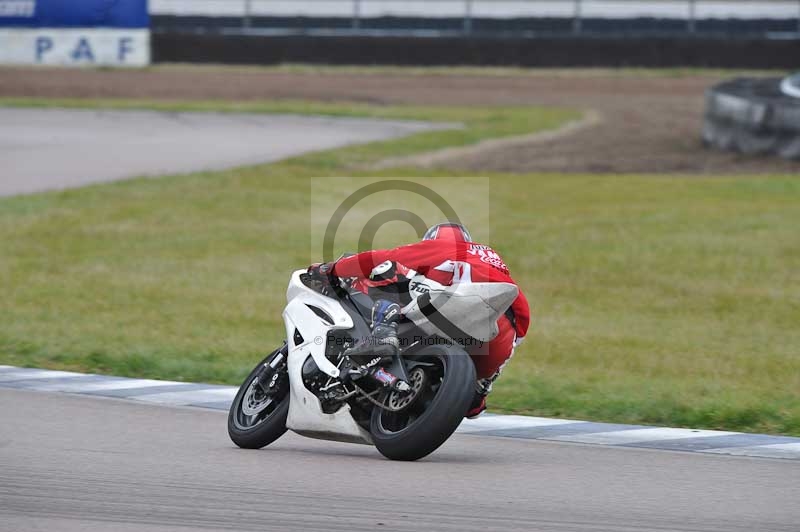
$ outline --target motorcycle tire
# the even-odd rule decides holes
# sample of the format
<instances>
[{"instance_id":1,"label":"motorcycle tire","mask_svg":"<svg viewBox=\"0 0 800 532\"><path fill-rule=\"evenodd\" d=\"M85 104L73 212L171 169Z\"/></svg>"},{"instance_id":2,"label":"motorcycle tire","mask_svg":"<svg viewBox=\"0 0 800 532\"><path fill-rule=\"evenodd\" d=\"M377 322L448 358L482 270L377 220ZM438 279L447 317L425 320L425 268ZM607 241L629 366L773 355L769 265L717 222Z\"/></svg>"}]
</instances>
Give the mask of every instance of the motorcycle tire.
<instances>
[{"instance_id":1,"label":"motorcycle tire","mask_svg":"<svg viewBox=\"0 0 800 532\"><path fill-rule=\"evenodd\" d=\"M228 418L228 433L233 443L242 448L251 449L260 449L280 438L287 430L286 424L288 415L290 398L288 382L288 374L282 396L278 398L262 419L258 419L248 426L247 421L251 417L244 414L243 404L250 389L252 383L264 364L269 362L281 351L286 355L285 346L272 353L256 366L244 381L232 403ZM282 366L285 372L285 359Z\"/></svg>"},{"instance_id":2,"label":"motorcycle tire","mask_svg":"<svg viewBox=\"0 0 800 532\"><path fill-rule=\"evenodd\" d=\"M392 460L413 461L425 457L444 443L455 431L463 419L475 395L476 374L474 365L468 354L460 346L444 344L425 347L415 354L414 359L438 361L442 375L438 385L438 389L421 414L399 430L386 429L386 419L394 414L378 407L373 408L370 423L370 430L374 444L382 455Z\"/></svg>"}]
</instances>

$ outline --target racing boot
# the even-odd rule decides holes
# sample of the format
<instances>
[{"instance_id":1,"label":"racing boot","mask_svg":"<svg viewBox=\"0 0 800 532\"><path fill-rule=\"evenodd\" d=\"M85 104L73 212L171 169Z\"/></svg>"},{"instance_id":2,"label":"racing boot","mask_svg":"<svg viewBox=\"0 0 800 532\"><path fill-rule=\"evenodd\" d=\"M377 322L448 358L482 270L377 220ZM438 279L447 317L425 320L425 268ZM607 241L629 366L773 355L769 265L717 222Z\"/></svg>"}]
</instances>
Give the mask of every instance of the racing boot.
<instances>
[{"instance_id":1,"label":"racing boot","mask_svg":"<svg viewBox=\"0 0 800 532\"><path fill-rule=\"evenodd\" d=\"M472 403L469 408L465 416L468 419L474 419L480 416L486 409L486 398L492 389L493 378L486 379L481 379L476 382L476 393Z\"/></svg>"},{"instance_id":2,"label":"racing boot","mask_svg":"<svg viewBox=\"0 0 800 532\"><path fill-rule=\"evenodd\" d=\"M476 394L470 407L465 416L468 419L475 419L481 415L486 409L486 396L484 395Z\"/></svg>"},{"instance_id":3,"label":"racing boot","mask_svg":"<svg viewBox=\"0 0 800 532\"><path fill-rule=\"evenodd\" d=\"M372 309L372 332L370 337L363 339L347 351L347 355L356 362L370 367L377 366L379 362L390 359L399 352L399 340L397 334L397 323L401 317L400 312L401 308L398 304L388 300L381 299L375 302Z\"/></svg>"}]
</instances>

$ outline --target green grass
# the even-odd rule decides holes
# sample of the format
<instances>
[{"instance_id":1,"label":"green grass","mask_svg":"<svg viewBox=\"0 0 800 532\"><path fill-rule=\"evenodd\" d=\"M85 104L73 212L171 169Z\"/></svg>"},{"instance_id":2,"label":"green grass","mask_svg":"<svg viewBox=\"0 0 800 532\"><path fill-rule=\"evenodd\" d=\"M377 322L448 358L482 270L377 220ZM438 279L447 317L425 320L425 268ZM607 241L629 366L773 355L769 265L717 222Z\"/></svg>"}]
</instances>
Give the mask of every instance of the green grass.
<instances>
[{"instance_id":1,"label":"green grass","mask_svg":"<svg viewBox=\"0 0 800 532\"><path fill-rule=\"evenodd\" d=\"M410 66L354 65L340 66L290 63L272 66L248 66L198 65L175 63L156 66L159 70L181 70L212 69L217 71L221 68L234 70L245 69L252 71L270 71L291 73L334 74L346 73L392 75L434 75L451 76L455 75L500 76L581 77L599 76L673 78L704 76L761 75L778 75L786 70L776 69L735 69L688 67L649 68L643 67L624 67L620 68L598 67L500 67L478 66L445 66L418 67Z\"/></svg>"},{"instance_id":2,"label":"green grass","mask_svg":"<svg viewBox=\"0 0 800 532\"><path fill-rule=\"evenodd\" d=\"M310 155L275 164L220 172L137 180L0 200L0 363L91 371L124 375L237 384L259 357L283 339L281 312L289 272L316 259L310 227L320 198L340 199L344 190L372 177L410 176L447 192L450 203L489 211L475 231L500 251L534 306L533 329L494 390L490 404L493 410L610 421L800 434L800 181L790 176L720 178L610 177L547 175L491 175L487 195L476 194L468 177L444 170L422 173L413 169L369 171L361 168L378 159L519 130L487 118L504 114L497 109L445 110L370 108L368 113L398 113L391 118L429 117L466 123L465 130L422 134L425 143L413 138ZM390 224L379 236L379 245L395 245L409 238L408 229ZM354 246L359 234L345 223L339 250ZM335 108L307 105L311 113ZM315 179L335 175L355 176L341 179ZM144 102L123 102L119 105L145 106Z\"/></svg>"},{"instance_id":3,"label":"green grass","mask_svg":"<svg viewBox=\"0 0 800 532\"><path fill-rule=\"evenodd\" d=\"M423 75L444 76L462 75L488 77L560 77L585 78L610 76L628 78L678 78L704 76L709 77L761 76L783 76L788 71L781 69L737 69L686 67L656 68L634 67L613 68L601 67L499 67L477 66L431 66L427 67L372 65L327 65L292 63L273 65L240 65L173 63L163 63L139 69L143 71L173 71L254 72L300 74L364 75L419 76ZM33 69L52 70L52 67L23 67ZM99 67L95 70L114 71L106 67Z\"/></svg>"}]
</instances>

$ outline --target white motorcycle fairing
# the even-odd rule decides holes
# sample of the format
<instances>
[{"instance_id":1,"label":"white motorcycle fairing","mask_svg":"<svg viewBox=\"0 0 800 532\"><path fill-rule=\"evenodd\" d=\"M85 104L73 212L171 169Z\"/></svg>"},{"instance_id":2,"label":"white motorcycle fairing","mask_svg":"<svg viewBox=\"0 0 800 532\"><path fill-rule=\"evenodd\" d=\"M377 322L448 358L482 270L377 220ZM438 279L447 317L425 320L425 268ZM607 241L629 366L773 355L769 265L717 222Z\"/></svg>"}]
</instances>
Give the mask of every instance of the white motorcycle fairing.
<instances>
[{"instance_id":1,"label":"white motorcycle fairing","mask_svg":"<svg viewBox=\"0 0 800 532\"><path fill-rule=\"evenodd\" d=\"M350 406L345 404L333 414L323 412L319 399L307 389L303 381L302 368L309 354L320 370L331 377L338 378L339 370L325 357L326 341L329 331L354 328L353 320L337 300L320 294L302 283L300 276L306 270L298 270L293 273L287 291L288 304L283 312L288 346L287 364L290 387L289 409L286 427L291 430L307 437L366 444L373 443L370 434L356 423L350 413ZM315 307L331 317L332 325L308 307ZM303 338L299 343L295 343L298 338Z\"/></svg>"},{"instance_id":2,"label":"white motorcycle fairing","mask_svg":"<svg viewBox=\"0 0 800 532\"><path fill-rule=\"evenodd\" d=\"M403 315L410 320L425 333L451 339L456 342L473 339L483 342L488 342L495 338L499 332L497 321L515 300L519 292L514 284L498 282L460 282L444 287L427 279L426 284L430 289L419 295L412 292L415 299L403 309Z\"/></svg>"}]
</instances>

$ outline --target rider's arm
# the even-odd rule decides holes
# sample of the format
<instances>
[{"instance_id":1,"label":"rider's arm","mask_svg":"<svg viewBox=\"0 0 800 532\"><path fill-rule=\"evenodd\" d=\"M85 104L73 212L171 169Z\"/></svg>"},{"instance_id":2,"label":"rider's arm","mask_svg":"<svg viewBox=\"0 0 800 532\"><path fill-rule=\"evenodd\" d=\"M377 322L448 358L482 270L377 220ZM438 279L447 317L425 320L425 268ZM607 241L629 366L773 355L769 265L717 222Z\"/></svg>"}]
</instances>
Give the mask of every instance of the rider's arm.
<instances>
[{"instance_id":1,"label":"rider's arm","mask_svg":"<svg viewBox=\"0 0 800 532\"><path fill-rule=\"evenodd\" d=\"M333 270L334 275L345 278L351 277L370 278L370 272L379 264L391 259L391 250L374 250L372 251L367 251L338 260L334 265Z\"/></svg>"}]
</instances>

